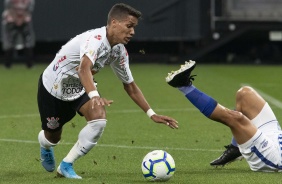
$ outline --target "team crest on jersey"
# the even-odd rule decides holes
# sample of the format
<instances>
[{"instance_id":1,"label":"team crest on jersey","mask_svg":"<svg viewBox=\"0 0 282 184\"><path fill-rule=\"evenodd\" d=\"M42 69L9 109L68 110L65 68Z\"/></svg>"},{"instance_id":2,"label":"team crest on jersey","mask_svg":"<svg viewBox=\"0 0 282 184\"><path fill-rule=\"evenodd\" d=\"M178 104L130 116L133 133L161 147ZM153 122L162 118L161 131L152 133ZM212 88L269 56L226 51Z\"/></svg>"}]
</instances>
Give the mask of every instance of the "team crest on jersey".
<instances>
[{"instance_id":1,"label":"team crest on jersey","mask_svg":"<svg viewBox=\"0 0 282 184\"><path fill-rule=\"evenodd\" d=\"M97 40L101 40L102 36L101 38L101 35L97 35L93 37L97 39Z\"/></svg>"},{"instance_id":2,"label":"team crest on jersey","mask_svg":"<svg viewBox=\"0 0 282 184\"><path fill-rule=\"evenodd\" d=\"M59 119L57 116L56 118L54 117L48 118L50 117L47 118L48 124L47 122L47 127L51 129L57 129L55 128L59 127L59 121L58 123Z\"/></svg>"}]
</instances>

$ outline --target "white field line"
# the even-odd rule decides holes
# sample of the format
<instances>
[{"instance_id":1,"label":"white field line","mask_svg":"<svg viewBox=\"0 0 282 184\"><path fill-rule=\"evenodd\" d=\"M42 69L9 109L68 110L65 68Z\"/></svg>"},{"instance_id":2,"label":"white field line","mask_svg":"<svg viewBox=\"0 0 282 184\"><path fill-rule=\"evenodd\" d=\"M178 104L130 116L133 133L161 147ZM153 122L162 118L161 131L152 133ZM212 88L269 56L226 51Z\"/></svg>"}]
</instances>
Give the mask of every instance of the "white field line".
<instances>
[{"instance_id":1,"label":"white field line","mask_svg":"<svg viewBox=\"0 0 282 184\"><path fill-rule=\"evenodd\" d=\"M153 109L157 112L180 112L195 111L198 109L194 108L184 108L182 109ZM0 119L16 118L33 117L39 117L39 113L35 114L29 114L13 115L4 115L0 116ZM129 109L125 110L110 110L106 112L110 114L113 113L138 113L142 112L142 110L136 109Z\"/></svg>"},{"instance_id":2,"label":"white field line","mask_svg":"<svg viewBox=\"0 0 282 184\"><path fill-rule=\"evenodd\" d=\"M268 103L270 103L280 109L282 109L282 102L275 98L271 96L256 88L255 88L248 84L241 84L241 86L250 86L256 90Z\"/></svg>"},{"instance_id":3,"label":"white field line","mask_svg":"<svg viewBox=\"0 0 282 184\"><path fill-rule=\"evenodd\" d=\"M198 149L180 148L174 148L164 147L162 148L158 147L154 147L132 146L120 145L102 144L97 144L98 147L106 147L115 148L132 149L146 149L153 150L160 149L171 150L188 151L208 152L221 152L224 150L206 149ZM40 144L36 141L26 140L6 139L0 139L0 142L10 142L19 143L36 144ZM58 144L61 145L72 145L75 143L63 142L62 142Z\"/></svg>"}]
</instances>

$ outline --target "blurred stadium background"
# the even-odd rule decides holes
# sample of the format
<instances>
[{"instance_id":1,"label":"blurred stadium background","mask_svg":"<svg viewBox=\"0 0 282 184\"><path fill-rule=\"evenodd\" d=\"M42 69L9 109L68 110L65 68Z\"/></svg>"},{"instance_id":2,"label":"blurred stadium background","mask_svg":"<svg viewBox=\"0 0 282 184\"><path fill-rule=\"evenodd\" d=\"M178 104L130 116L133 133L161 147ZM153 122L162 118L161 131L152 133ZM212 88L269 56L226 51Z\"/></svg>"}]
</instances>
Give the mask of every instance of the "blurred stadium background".
<instances>
[{"instance_id":1,"label":"blurred stadium background","mask_svg":"<svg viewBox=\"0 0 282 184\"><path fill-rule=\"evenodd\" d=\"M143 19L137 28L135 38L126 46L131 54L131 62L151 62L174 63L182 62L185 59L196 59L198 63L267 64L280 64L282 55L281 53L282 27L281 21L282 7L282 0L277 0L165 0L122 0L143 12ZM35 4L34 19L34 27L36 35L36 43L35 52L37 62L50 62L54 55L61 45L77 34L90 29L106 25L107 14L112 5L121 1L113 0L64 0L54 1L36 0ZM3 11L3 3L0 3L0 11ZM3 56L3 51L0 55Z\"/></svg>"}]
</instances>

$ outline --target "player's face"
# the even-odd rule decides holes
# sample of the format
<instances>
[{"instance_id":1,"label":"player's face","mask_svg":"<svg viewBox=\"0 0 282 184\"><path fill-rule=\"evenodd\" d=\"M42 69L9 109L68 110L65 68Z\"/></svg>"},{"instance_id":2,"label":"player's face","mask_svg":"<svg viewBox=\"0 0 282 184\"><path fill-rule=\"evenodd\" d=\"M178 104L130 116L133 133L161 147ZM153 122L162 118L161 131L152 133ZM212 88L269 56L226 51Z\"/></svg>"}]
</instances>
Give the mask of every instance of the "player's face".
<instances>
[{"instance_id":1,"label":"player's face","mask_svg":"<svg viewBox=\"0 0 282 184\"><path fill-rule=\"evenodd\" d=\"M124 19L120 21L117 21L116 24L115 34L115 38L118 43L127 44L133 36L135 34L135 30L133 29L137 26L138 22L138 19L136 17L129 15Z\"/></svg>"}]
</instances>

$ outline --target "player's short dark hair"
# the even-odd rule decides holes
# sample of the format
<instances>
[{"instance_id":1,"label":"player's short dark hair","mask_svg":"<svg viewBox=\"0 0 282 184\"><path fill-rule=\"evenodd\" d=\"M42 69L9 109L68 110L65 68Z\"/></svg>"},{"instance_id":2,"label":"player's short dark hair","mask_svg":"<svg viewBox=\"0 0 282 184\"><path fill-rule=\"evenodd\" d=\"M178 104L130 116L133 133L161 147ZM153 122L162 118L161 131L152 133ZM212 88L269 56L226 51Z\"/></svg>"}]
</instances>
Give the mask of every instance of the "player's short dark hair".
<instances>
[{"instance_id":1,"label":"player's short dark hair","mask_svg":"<svg viewBox=\"0 0 282 184\"><path fill-rule=\"evenodd\" d=\"M142 14L141 12L130 6L126 4L122 3L117 3L119 4L115 4L111 9L108 14L108 21L107 23L109 24L113 18L119 20L120 20L125 17L129 15L136 17L137 19L141 18Z\"/></svg>"}]
</instances>

